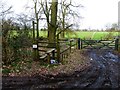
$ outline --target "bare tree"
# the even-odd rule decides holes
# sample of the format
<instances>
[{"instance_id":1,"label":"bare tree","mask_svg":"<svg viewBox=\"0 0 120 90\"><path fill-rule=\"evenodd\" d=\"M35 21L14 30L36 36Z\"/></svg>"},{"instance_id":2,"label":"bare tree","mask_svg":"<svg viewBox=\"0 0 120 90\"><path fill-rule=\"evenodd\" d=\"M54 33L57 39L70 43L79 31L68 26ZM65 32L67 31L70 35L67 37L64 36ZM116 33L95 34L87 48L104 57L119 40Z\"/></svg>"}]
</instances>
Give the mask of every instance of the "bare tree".
<instances>
[{"instance_id":1,"label":"bare tree","mask_svg":"<svg viewBox=\"0 0 120 90\"><path fill-rule=\"evenodd\" d=\"M78 13L71 9L71 8L75 7L73 8L78 8L82 6L80 5L73 5L71 0L70 1L69 3L65 3L67 2L66 0L62 0L59 6L61 6L60 10L59 11L60 11L60 15L58 15L58 3L59 5L58 0L51 0L51 2L48 1L50 0L44 0L44 3L43 0L33 0L34 2L34 10L36 18L37 23L40 23L39 22L39 20L44 13L46 19L48 30L48 39L50 43L51 43L55 42L56 31L58 27L59 24L62 28L62 30L64 30L70 26L72 26L73 22L71 25L68 21L69 18L70 20L72 16L74 18L78 17L79 19L80 15L79 17ZM37 30L38 30L38 26L37 25ZM63 32L63 36L64 38L64 34ZM40 24L38 24L36 24L38 25ZM36 33L38 34L40 33ZM36 35L38 36L40 35Z\"/></svg>"},{"instance_id":2,"label":"bare tree","mask_svg":"<svg viewBox=\"0 0 120 90\"><path fill-rule=\"evenodd\" d=\"M39 2L40 4L39 0L33 0L34 4L34 10L36 22L37 26L36 24L37 34L37 39L39 36L39 20L41 16L41 11L42 9L40 5L38 8Z\"/></svg>"},{"instance_id":3,"label":"bare tree","mask_svg":"<svg viewBox=\"0 0 120 90\"><path fill-rule=\"evenodd\" d=\"M52 0L51 7L51 18L50 27L49 34L48 39L49 37L49 43L53 43L56 42L55 36L56 37L57 23L57 12L58 6L57 8L58 4L58 0L54 1L56 0Z\"/></svg>"},{"instance_id":4,"label":"bare tree","mask_svg":"<svg viewBox=\"0 0 120 90\"><path fill-rule=\"evenodd\" d=\"M31 28L31 24L32 18L30 17L26 14L22 13L22 14L17 15L16 19L17 17L16 21L17 19L16 23L20 24L18 25L21 26L22 29L24 29L24 31L28 30L28 27L30 29Z\"/></svg>"},{"instance_id":5,"label":"bare tree","mask_svg":"<svg viewBox=\"0 0 120 90\"><path fill-rule=\"evenodd\" d=\"M56 31L58 27L57 23L57 19L58 5L58 0L52 0L52 2L51 3L46 0L45 1L43 4L41 1L41 5L43 10L46 17L47 24L48 28L48 39L49 43L54 43L56 40ZM51 44L48 46L52 47L55 45ZM50 6L47 4L52 4Z\"/></svg>"},{"instance_id":6,"label":"bare tree","mask_svg":"<svg viewBox=\"0 0 120 90\"><path fill-rule=\"evenodd\" d=\"M46 18L47 25L48 31L48 36L47 37L49 38L50 25L50 16L51 6L47 5L50 3L46 0L45 1L45 2L40 1L42 2L40 3L42 7L44 14Z\"/></svg>"},{"instance_id":7,"label":"bare tree","mask_svg":"<svg viewBox=\"0 0 120 90\"><path fill-rule=\"evenodd\" d=\"M65 0L61 0L60 6L62 7L59 9L59 14L58 18L59 16L59 21L61 25L61 29L64 31L66 28L67 27L74 25L72 24L74 23L70 24L69 20L68 22L69 18L72 19L71 17L73 17L75 20L76 16L77 18L81 18L82 17L78 14L79 13L71 9L74 8L79 8L84 7L80 4L81 5L73 5L72 1L70 0L69 2ZM61 35L63 39L65 36L64 32L60 33L63 35Z\"/></svg>"}]
</instances>

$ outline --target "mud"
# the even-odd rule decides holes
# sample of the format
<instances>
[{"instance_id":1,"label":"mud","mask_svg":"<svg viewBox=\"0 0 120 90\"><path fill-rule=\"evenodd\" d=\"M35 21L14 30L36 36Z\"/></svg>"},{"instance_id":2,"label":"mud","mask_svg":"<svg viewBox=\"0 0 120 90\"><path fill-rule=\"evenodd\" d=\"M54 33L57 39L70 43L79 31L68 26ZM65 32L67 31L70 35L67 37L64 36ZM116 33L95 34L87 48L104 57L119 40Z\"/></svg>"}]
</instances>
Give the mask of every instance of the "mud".
<instances>
[{"instance_id":1,"label":"mud","mask_svg":"<svg viewBox=\"0 0 120 90\"><path fill-rule=\"evenodd\" d=\"M73 74L69 75L64 74L60 74L56 76L48 75L38 76L40 75L35 75L31 77L5 77L5 75L2 79L2 83L3 83L2 87L3 89L1 90L6 90L10 89L14 90L39 90L49 88L57 88L62 89L62 90L67 88L71 89L88 88L96 88L94 89L100 88L104 88L119 89L120 87L120 58L119 56L114 54L112 50L88 50L88 54L91 61L91 66L82 71L75 71Z\"/></svg>"}]
</instances>

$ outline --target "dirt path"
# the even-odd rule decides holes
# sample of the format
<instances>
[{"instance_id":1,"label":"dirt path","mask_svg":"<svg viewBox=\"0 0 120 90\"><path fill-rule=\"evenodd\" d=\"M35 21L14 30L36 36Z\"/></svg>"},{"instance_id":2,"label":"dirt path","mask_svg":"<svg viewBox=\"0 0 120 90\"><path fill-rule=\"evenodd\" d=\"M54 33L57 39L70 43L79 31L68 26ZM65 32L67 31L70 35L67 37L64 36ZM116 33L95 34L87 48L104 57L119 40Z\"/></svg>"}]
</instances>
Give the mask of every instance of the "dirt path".
<instances>
[{"instance_id":1,"label":"dirt path","mask_svg":"<svg viewBox=\"0 0 120 90\"><path fill-rule=\"evenodd\" d=\"M90 54L91 60L96 63L97 67L99 67L99 71L100 73L95 82L91 84L91 86L89 87L96 88L103 88L101 87L106 88L106 87L109 88L117 88L119 87L120 89L120 68L119 70L120 64L120 57L114 54L113 53L112 51L104 50L99 51L97 50L92 50Z\"/></svg>"},{"instance_id":2,"label":"dirt path","mask_svg":"<svg viewBox=\"0 0 120 90\"><path fill-rule=\"evenodd\" d=\"M8 88L24 90L41 90L40 88L44 89L45 88L59 88L63 89L68 88L72 89L79 88L120 88L120 57L114 54L113 53L112 51L104 50L99 50L101 51L95 50L88 50L88 54L90 58L92 65L88 68L82 71L77 71L74 73L70 75L61 74L56 76L38 76L36 75L31 78L32 77L14 77L13 81L11 76L11 79L9 76L9 79L5 77L3 77L3 90L7 89Z\"/></svg>"}]
</instances>

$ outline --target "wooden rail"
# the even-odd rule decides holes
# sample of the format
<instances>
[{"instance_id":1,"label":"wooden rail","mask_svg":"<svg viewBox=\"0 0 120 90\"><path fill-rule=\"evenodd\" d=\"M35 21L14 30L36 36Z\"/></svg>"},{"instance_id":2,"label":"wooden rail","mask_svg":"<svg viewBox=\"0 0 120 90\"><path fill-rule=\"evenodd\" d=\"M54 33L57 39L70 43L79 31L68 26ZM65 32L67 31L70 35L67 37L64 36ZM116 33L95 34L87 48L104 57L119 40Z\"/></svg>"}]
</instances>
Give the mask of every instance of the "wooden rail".
<instances>
[{"instance_id":1,"label":"wooden rail","mask_svg":"<svg viewBox=\"0 0 120 90\"><path fill-rule=\"evenodd\" d=\"M56 44L56 48L47 48L47 45L50 44L46 41L39 41L38 46L38 51L43 53L44 54L40 55L40 59L43 60L47 60L48 64L49 63L51 59L57 60L59 58L61 62L62 60L63 62L64 58L69 57L67 56L71 53L73 46L75 50L77 47L77 39L73 39L65 40L61 39L63 40L59 40L59 43L54 43ZM46 48L48 49L45 49Z\"/></svg>"},{"instance_id":2,"label":"wooden rail","mask_svg":"<svg viewBox=\"0 0 120 90\"><path fill-rule=\"evenodd\" d=\"M108 49L115 48L113 49L118 50L119 46L120 47L119 43L119 39L118 38L113 40L83 40L79 38L77 39L60 39L55 43L54 44L56 45L55 48L48 48L48 43L49 45L48 41L38 41L38 51L42 53L43 54L39 55L39 59L42 60L46 60L49 64L50 62L51 58L52 59L62 62L67 56L68 58L68 55L73 51L71 50L75 50L77 47L77 49L81 49L86 48L84 49L93 48L97 48L95 49L99 48L97 49L110 48ZM75 49L72 49L73 48Z\"/></svg>"},{"instance_id":3,"label":"wooden rail","mask_svg":"<svg viewBox=\"0 0 120 90\"><path fill-rule=\"evenodd\" d=\"M55 59L55 49L53 49L55 48L51 49L46 52L44 52L46 53L42 55L41 54L40 59L45 60L47 60L48 63L50 63L51 58L54 59Z\"/></svg>"},{"instance_id":4,"label":"wooden rail","mask_svg":"<svg viewBox=\"0 0 120 90\"><path fill-rule=\"evenodd\" d=\"M109 49L113 49L118 50L119 44L119 39L109 40L86 40L78 39L78 48L80 49L84 49L82 48L86 49L91 48L98 49L96 48L101 49L105 48Z\"/></svg>"},{"instance_id":5,"label":"wooden rail","mask_svg":"<svg viewBox=\"0 0 120 90\"><path fill-rule=\"evenodd\" d=\"M63 42L66 46L66 49L64 45L61 45L60 47L65 49L61 50L60 49L59 56L61 61L62 61L66 58L67 58L70 53L71 53L72 49L73 46L75 50L77 47L77 40L75 39L70 39L67 41L62 41L62 44ZM60 40L60 42L61 42L61 41Z\"/></svg>"}]
</instances>

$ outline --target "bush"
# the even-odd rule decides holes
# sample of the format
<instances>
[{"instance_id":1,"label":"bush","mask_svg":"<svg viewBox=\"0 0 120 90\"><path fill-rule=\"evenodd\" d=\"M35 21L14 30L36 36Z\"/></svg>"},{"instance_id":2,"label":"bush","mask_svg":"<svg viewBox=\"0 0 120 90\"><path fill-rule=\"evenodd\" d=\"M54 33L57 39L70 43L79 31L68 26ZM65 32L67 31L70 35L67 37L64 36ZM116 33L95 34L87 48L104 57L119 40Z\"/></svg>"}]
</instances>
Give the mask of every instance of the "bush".
<instances>
[{"instance_id":1,"label":"bush","mask_svg":"<svg viewBox=\"0 0 120 90\"><path fill-rule=\"evenodd\" d=\"M29 52L32 52L31 49L29 51L28 47L29 49L32 45L32 38L30 38L27 34L23 32L18 32L20 33L16 33L18 34L13 36L11 35L10 37L10 34L8 38L7 39L7 47L4 49L8 49L6 50L7 52L7 60L3 60L3 63L6 64L10 64L15 61L20 61L22 58L22 60L28 58L28 53L30 57L31 55L30 56L31 53ZM6 55L3 55L4 58Z\"/></svg>"},{"instance_id":2,"label":"bush","mask_svg":"<svg viewBox=\"0 0 120 90\"><path fill-rule=\"evenodd\" d=\"M10 46L16 54L20 54L18 53L22 51L23 50L20 51L21 48L27 48L32 46L32 39L27 36L27 35L23 33L24 34L20 34L14 37L10 38L9 43Z\"/></svg>"}]
</instances>

